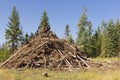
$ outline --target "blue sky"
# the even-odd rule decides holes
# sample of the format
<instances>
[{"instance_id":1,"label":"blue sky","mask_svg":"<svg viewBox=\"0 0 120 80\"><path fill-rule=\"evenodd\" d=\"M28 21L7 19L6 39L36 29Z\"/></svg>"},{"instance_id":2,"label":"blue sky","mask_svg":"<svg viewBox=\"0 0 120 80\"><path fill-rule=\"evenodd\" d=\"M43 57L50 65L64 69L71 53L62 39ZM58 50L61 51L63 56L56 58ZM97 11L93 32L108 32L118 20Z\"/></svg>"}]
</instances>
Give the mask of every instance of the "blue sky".
<instances>
[{"instance_id":1,"label":"blue sky","mask_svg":"<svg viewBox=\"0 0 120 80\"><path fill-rule=\"evenodd\" d=\"M24 33L28 32L29 33L33 32L34 33L37 29L40 23L40 21L43 11L46 10L49 18L49 20L51 27L52 31L58 35L61 39L64 35L64 31L66 23L67 24L69 25L71 30L71 34L72 34L74 39L76 38L77 34L77 24L80 17L82 11L82 7L85 6L87 10L87 14L88 18L92 23L93 27L93 29L96 29L100 24L102 20L103 19L107 21L107 20L111 19L111 18L115 20L119 18L120 18L120 0L0 0L0 44L5 42L5 38L4 38L6 26L9 20L8 17L10 17L13 6L17 6L16 7L19 12L21 25L23 27L23 31Z\"/></svg>"}]
</instances>

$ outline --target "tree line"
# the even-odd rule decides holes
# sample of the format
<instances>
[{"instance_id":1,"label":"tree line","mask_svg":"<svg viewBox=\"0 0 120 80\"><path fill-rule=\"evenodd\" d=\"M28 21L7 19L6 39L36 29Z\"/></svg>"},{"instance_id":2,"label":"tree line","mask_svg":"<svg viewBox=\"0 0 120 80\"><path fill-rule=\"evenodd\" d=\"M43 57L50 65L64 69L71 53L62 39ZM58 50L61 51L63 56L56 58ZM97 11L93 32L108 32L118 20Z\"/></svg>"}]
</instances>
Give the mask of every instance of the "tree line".
<instances>
[{"instance_id":1,"label":"tree line","mask_svg":"<svg viewBox=\"0 0 120 80\"><path fill-rule=\"evenodd\" d=\"M107 21L102 20L101 24L100 25L99 27L98 25L98 29L93 32L92 28L92 24L88 19L86 15L86 11L84 8L82 14L78 23L78 34L77 38L76 43L80 49L87 53L88 53L89 56L94 57L99 57L97 56L104 57L113 57L120 56L120 21L118 18L115 22L113 19L111 19Z\"/></svg>"},{"instance_id":2,"label":"tree line","mask_svg":"<svg viewBox=\"0 0 120 80\"><path fill-rule=\"evenodd\" d=\"M90 20L88 18L86 13L86 9L84 7L82 13L79 18L77 27L78 29L77 33L77 37L74 41L70 30L70 26L67 24L65 27L65 34L64 32L65 38L68 42L76 44L81 51L85 52L91 57L113 57L120 56L120 21L118 18L115 22L113 19L106 21L103 20L97 30L93 31L92 24ZM7 25L7 29L5 29L5 33L6 43L0 46L0 57L1 61L4 60L10 56L8 55L10 55L16 51L18 47L25 43L29 42L29 41L34 35L38 35L44 28L45 27L50 28L50 26L48 18L46 11L43 12L43 15L41 19L40 26L39 24L38 29L35 33L31 33L29 36L27 33L24 35L22 29L20 25L20 19L18 11L17 12L15 5L12 10L11 15L9 18L9 21Z\"/></svg>"}]
</instances>

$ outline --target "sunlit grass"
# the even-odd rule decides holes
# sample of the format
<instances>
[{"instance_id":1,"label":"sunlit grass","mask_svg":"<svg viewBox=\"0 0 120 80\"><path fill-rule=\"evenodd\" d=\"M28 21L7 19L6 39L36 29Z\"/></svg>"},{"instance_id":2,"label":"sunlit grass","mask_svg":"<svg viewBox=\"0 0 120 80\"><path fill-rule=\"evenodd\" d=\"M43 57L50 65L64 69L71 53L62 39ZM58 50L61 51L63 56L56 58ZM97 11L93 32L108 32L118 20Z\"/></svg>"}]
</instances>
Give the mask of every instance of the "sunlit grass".
<instances>
[{"instance_id":1,"label":"sunlit grass","mask_svg":"<svg viewBox=\"0 0 120 80\"><path fill-rule=\"evenodd\" d=\"M105 62L109 61L107 62L112 61L120 61L120 57L116 57L115 59L115 57L111 58L105 58L97 57L99 58L95 58L89 59L96 62L102 62L107 61Z\"/></svg>"},{"instance_id":2,"label":"sunlit grass","mask_svg":"<svg viewBox=\"0 0 120 80\"><path fill-rule=\"evenodd\" d=\"M29 69L20 71L9 69L11 70L5 69L1 69L0 72L0 80L119 80L120 78L120 70L115 70L113 71L109 70L105 71L97 70L99 71L94 70L82 71L84 70L78 71L71 71L73 72L65 71L56 71L44 69ZM50 77L46 77L42 74L46 72L47 72L49 76Z\"/></svg>"}]
</instances>

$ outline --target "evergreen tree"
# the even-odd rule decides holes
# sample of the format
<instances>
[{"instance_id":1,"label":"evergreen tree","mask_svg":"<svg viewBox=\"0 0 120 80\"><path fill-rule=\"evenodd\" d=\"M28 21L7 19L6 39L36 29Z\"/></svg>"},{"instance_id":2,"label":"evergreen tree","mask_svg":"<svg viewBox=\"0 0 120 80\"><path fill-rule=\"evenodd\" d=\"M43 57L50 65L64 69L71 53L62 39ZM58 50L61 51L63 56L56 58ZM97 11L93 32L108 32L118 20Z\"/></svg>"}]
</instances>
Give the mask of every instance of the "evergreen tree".
<instances>
[{"instance_id":1,"label":"evergreen tree","mask_svg":"<svg viewBox=\"0 0 120 80\"><path fill-rule=\"evenodd\" d=\"M88 19L86 15L86 9L83 8L83 10L82 14L78 23L78 31L79 29L78 34L76 41L76 43L82 51L87 52L89 53L90 51L90 49L89 49L91 45L91 41L90 43L91 39L92 31L92 25L90 21L88 21Z\"/></svg>"},{"instance_id":2,"label":"evergreen tree","mask_svg":"<svg viewBox=\"0 0 120 80\"><path fill-rule=\"evenodd\" d=\"M116 47L117 51L117 56L120 56L120 20L118 18L116 21L115 28L116 26L116 31L117 43L117 49Z\"/></svg>"},{"instance_id":3,"label":"evergreen tree","mask_svg":"<svg viewBox=\"0 0 120 80\"><path fill-rule=\"evenodd\" d=\"M29 37L31 39L34 35L32 32Z\"/></svg>"},{"instance_id":4,"label":"evergreen tree","mask_svg":"<svg viewBox=\"0 0 120 80\"><path fill-rule=\"evenodd\" d=\"M68 24L65 26L65 34L64 32L65 35L66 40L70 35L70 28Z\"/></svg>"},{"instance_id":5,"label":"evergreen tree","mask_svg":"<svg viewBox=\"0 0 120 80\"><path fill-rule=\"evenodd\" d=\"M70 43L74 43L74 41L71 34L70 33L70 28L68 24L65 26L65 34L64 32L66 40Z\"/></svg>"},{"instance_id":6,"label":"evergreen tree","mask_svg":"<svg viewBox=\"0 0 120 80\"><path fill-rule=\"evenodd\" d=\"M11 17L10 15L9 21L7 27L8 25L8 29L4 29L6 30L5 33L6 33L5 36L6 39L8 44L12 49L13 52L19 45L21 40L22 30L20 28L20 24L18 11L17 11L15 6L14 5L12 12Z\"/></svg>"},{"instance_id":7,"label":"evergreen tree","mask_svg":"<svg viewBox=\"0 0 120 80\"><path fill-rule=\"evenodd\" d=\"M74 41L72 37L72 35L69 35L67 39L68 42L70 43L74 43Z\"/></svg>"},{"instance_id":8,"label":"evergreen tree","mask_svg":"<svg viewBox=\"0 0 120 80\"><path fill-rule=\"evenodd\" d=\"M27 32L25 35L25 42L28 42L29 40L29 36Z\"/></svg>"},{"instance_id":9,"label":"evergreen tree","mask_svg":"<svg viewBox=\"0 0 120 80\"><path fill-rule=\"evenodd\" d=\"M109 21L107 25L107 28L106 26L103 32L102 43L101 52L101 56L104 57L112 57L117 55L117 50L116 52L117 44L117 39L116 32L115 25L112 19L110 20Z\"/></svg>"},{"instance_id":10,"label":"evergreen tree","mask_svg":"<svg viewBox=\"0 0 120 80\"><path fill-rule=\"evenodd\" d=\"M94 57L96 57L100 55L101 53L102 37L101 28L102 27L98 27L98 28L95 32L92 37L91 46L90 50L91 48L91 53L89 53L89 56Z\"/></svg>"},{"instance_id":11,"label":"evergreen tree","mask_svg":"<svg viewBox=\"0 0 120 80\"><path fill-rule=\"evenodd\" d=\"M30 38L27 32L25 35L25 36L22 37L22 44L27 43L28 43Z\"/></svg>"},{"instance_id":12,"label":"evergreen tree","mask_svg":"<svg viewBox=\"0 0 120 80\"><path fill-rule=\"evenodd\" d=\"M45 32L50 29L50 27L47 14L45 10L43 13L43 16L42 16L40 24L37 31L37 34L44 32Z\"/></svg>"},{"instance_id":13,"label":"evergreen tree","mask_svg":"<svg viewBox=\"0 0 120 80\"><path fill-rule=\"evenodd\" d=\"M102 31L101 27L98 27L98 30L96 32L96 45L95 43L96 47L96 56L99 56L101 54L101 50L102 40Z\"/></svg>"}]
</instances>

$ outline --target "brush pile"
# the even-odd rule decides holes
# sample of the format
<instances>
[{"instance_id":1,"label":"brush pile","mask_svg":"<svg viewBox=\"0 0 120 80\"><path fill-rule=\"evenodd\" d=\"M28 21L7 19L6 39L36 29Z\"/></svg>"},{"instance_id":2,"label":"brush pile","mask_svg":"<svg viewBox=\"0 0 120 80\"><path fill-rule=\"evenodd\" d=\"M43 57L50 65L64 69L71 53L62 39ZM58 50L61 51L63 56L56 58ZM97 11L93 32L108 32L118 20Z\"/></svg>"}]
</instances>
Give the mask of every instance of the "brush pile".
<instances>
[{"instance_id":1,"label":"brush pile","mask_svg":"<svg viewBox=\"0 0 120 80\"><path fill-rule=\"evenodd\" d=\"M76 69L87 68L89 67L88 62L88 60L83 52L80 51L75 45L70 43L63 39L59 39L56 35L52 33L53 32L49 30L51 29L46 29L46 31L42 31L44 32L36 36L26 44L20 48L18 50L15 54L11 55L11 57L6 60L1 66L3 68L40 68L57 69Z\"/></svg>"}]
</instances>

